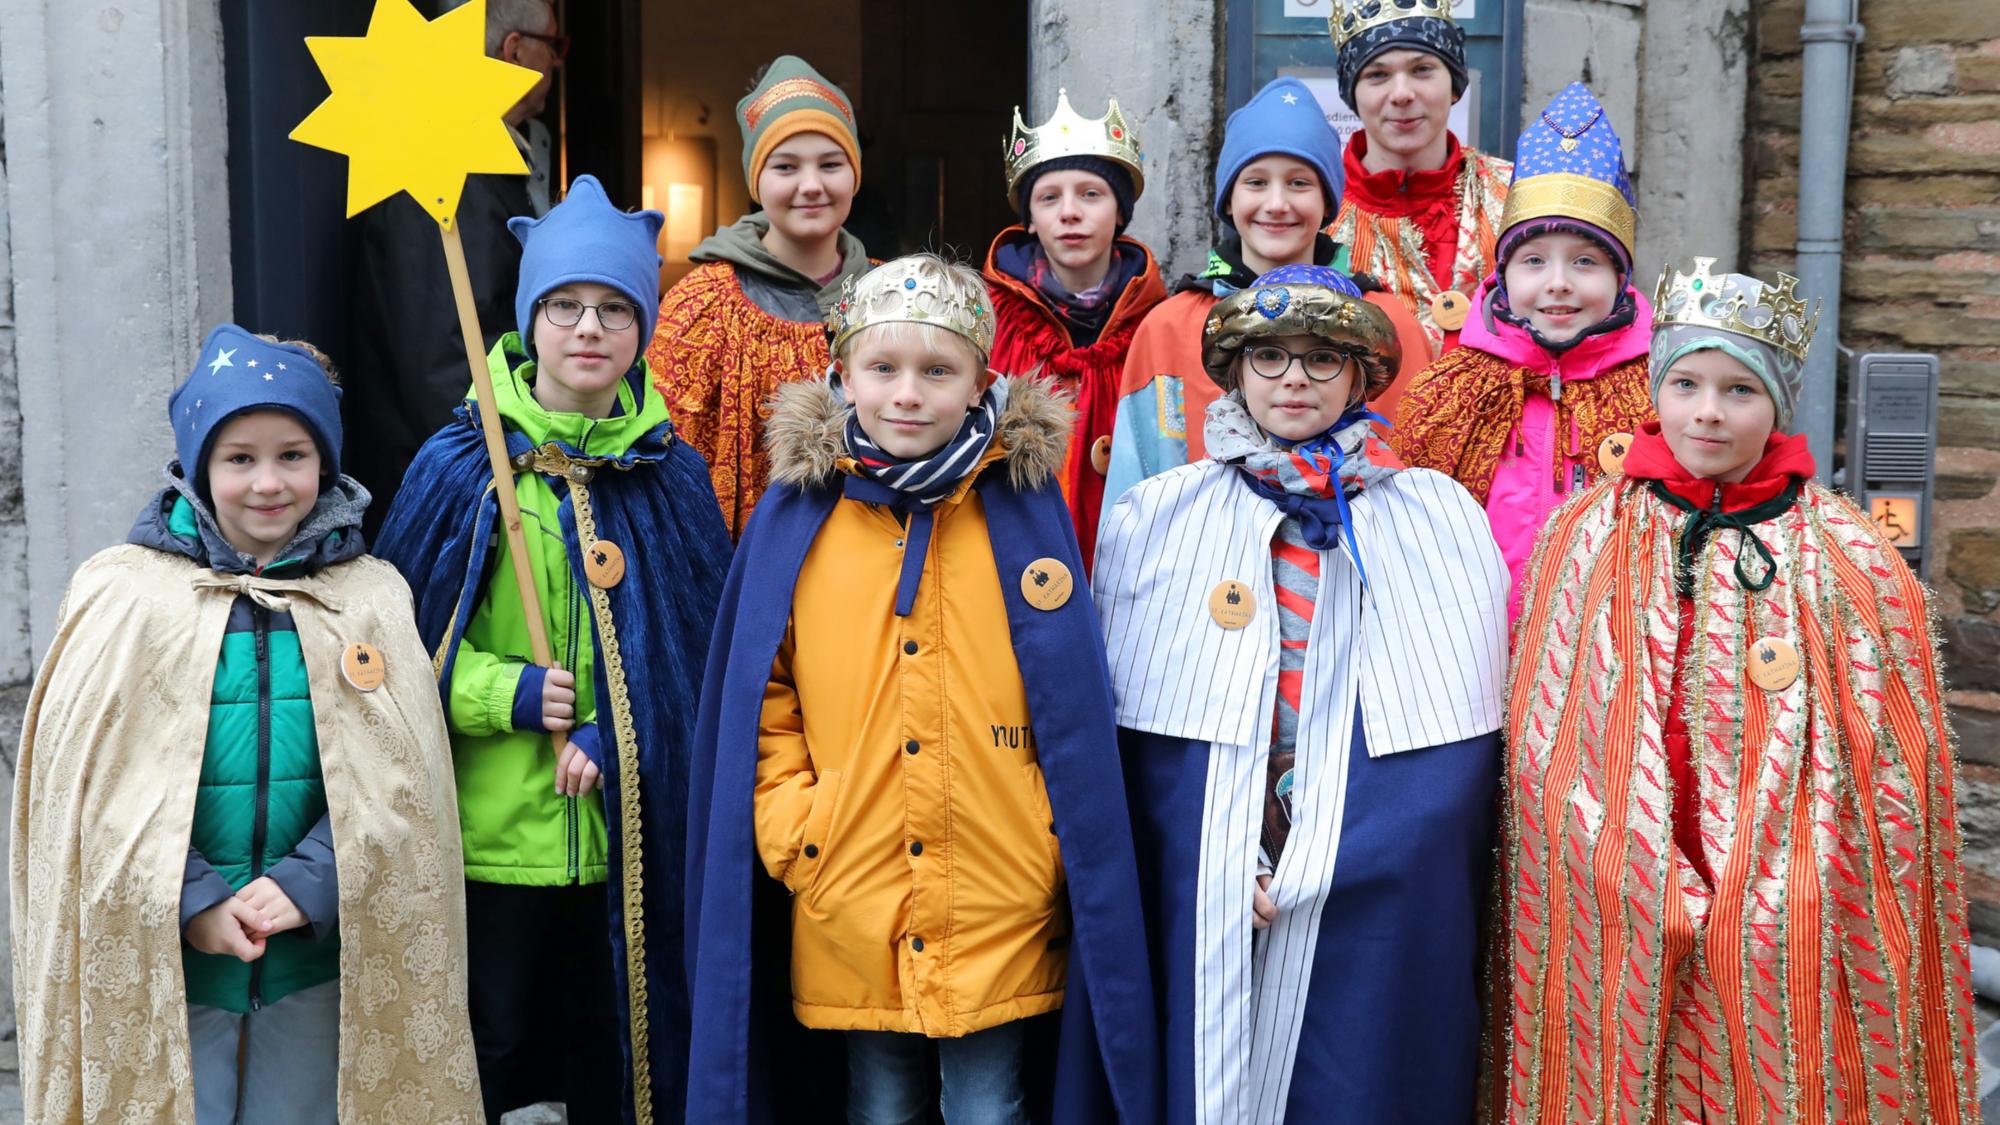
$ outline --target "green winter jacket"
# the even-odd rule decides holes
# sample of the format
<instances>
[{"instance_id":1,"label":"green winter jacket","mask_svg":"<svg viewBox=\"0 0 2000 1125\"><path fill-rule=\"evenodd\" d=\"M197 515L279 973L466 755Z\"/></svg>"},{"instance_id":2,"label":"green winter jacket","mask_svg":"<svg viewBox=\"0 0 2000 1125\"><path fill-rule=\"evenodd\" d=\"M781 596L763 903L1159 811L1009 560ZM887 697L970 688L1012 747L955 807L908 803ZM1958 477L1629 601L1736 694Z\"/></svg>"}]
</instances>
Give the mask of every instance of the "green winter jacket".
<instances>
[{"instance_id":1,"label":"green winter jacket","mask_svg":"<svg viewBox=\"0 0 2000 1125\"><path fill-rule=\"evenodd\" d=\"M187 1002L241 1014L298 991L337 979L339 951L330 830L307 670L291 615L240 596L232 605L217 663L192 825L181 923L261 876L270 875L307 916L308 926L271 936L262 958L247 964L227 955L202 953L182 945ZM255 570L255 562L232 549L182 480L177 480L142 516L131 537L134 542L190 557L222 573ZM359 524L368 497L345 480L324 494L292 544L261 572L278 578L306 574L362 553Z\"/></svg>"},{"instance_id":2,"label":"green winter jacket","mask_svg":"<svg viewBox=\"0 0 2000 1125\"><path fill-rule=\"evenodd\" d=\"M554 791L555 754L548 734L515 726L515 693L532 653L525 616L516 592L515 562L503 536L498 536L483 599L471 615L457 653L447 706L457 779L466 877L472 881L539 886L602 882L607 878L607 840L601 788L582 798L562 797ZM595 634L588 592L574 581L561 519L570 499L567 486L532 472L515 476L531 574L557 661L576 675L576 723L594 723ZM500 418L538 445L557 440L583 456L616 457L669 417L663 400L654 395L636 403L622 380L615 415L604 419L544 410L531 393L536 365L528 360L509 371L507 356L523 354L518 334L509 333L488 354ZM539 716L539 704L528 703L528 713Z\"/></svg>"}]
</instances>

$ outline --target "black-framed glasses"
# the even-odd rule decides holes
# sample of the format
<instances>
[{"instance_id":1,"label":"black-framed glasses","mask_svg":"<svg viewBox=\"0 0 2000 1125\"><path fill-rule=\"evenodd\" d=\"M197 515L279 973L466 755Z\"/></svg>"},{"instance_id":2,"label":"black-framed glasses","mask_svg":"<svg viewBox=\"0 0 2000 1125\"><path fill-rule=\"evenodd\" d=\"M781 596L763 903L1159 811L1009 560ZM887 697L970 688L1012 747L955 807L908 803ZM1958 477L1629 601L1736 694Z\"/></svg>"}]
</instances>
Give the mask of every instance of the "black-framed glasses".
<instances>
[{"instance_id":1,"label":"black-framed glasses","mask_svg":"<svg viewBox=\"0 0 2000 1125\"><path fill-rule=\"evenodd\" d=\"M622 301L610 301L592 305L568 298L543 298L538 303L550 324L559 327L573 327L579 324L585 312L594 310L600 325L607 332L623 331L633 326L639 314L638 306Z\"/></svg>"},{"instance_id":2,"label":"black-framed glasses","mask_svg":"<svg viewBox=\"0 0 2000 1125\"><path fill-rule=\"evenodd\" d=\"M526 38L537 40L547 46L552 53L555 60L559 62L565 60L572 40L566 35L550 35L521 30L516 33Z\"/></svg>"},{"instance_id":3,"label":"black-framed glasses","mask_svg":"<svg viewBox=\"0 0 2000 1125\"><path fill-rule=\"evenodd\" d=\"M1248 366L1253 373L1263 378L1275 380L1284 376L1295 363L1300 364L1309 380L1322 383L1332 381L1340 377L1352 361L1352 356L1333 348L1319 348L1303 353L1296 353L1276 345L1267 344L1254 346L1247 351Z\"/></svg>"}]
</instances>

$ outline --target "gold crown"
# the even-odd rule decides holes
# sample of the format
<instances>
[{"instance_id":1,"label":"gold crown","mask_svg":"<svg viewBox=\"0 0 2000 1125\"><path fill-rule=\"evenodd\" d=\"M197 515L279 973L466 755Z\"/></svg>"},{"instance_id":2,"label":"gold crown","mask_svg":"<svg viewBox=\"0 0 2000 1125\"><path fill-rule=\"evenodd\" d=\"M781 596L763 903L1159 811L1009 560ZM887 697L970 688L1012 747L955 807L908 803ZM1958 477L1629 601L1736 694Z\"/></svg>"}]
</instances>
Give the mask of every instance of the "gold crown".
<instances>
[{"instance_id":1,"label":"gold crown","mask_svg":"<svg viewBox=\"0 0 2000 1125\"><path fill-rule=\"evenodd\" d=\"M1453 22L1451 12L1452 0L1334 0L1335 12L1328 17L1328 26L1337 51L1353 38L1374 27L1408 18L1427 17Z\"/></svg>"},{"instance_id":2,"label":"gold crown","mask_svg":"<svg viewBox=\"0 0 2000 1125\"><path fill-rule=\"evenodd\" d=\"M1654 294L1653 327L1682 326L1709 327L1750 338L1786 352L1803 362L1815 333L1823 301L1808 314L1807 303L1796 296L1797 277L1780 272L1775 286L1752 277L1759 291L1747 292L1738 282L1739 275L1712 275L1713 257L1695 257L1693 274L1683 273L1669 264L1663 271Z\"/></svg>"},{"instance_id":3,"label":"gold crown","mask_svg":"<svg viewBox=\"0 0 2000 1125\"><path fill-rule=\"evenodd\" d=\"M885 263L857 279L851 274L843 280L839 300L826 318L833 335L831 351L837 357L853 334L876 325L899 322L929 324L954 332L974 344L983 359L991 354L996 325L982 286L964 287L956 284L942 261L930 255L915 255Z\"/></svg>"},{"instance_id":4,"label":"gold crown","mask_svg":"<svg viewBox=\"0 0 2000 1125\"><path fill-rule=\"evenodd\" d=\"M1105 159L1122 166L1131 174L1135 199L1144 189L1144 158L1138 134L1125 119L1115 97L1110 99L1104 116L1095 120L1082 118L1071 106L1064 89L1059 89L1057 108L1045 124L1031 129L1023 122L1019 105L1015 107L1012 131L1005 148L1005 170L1008 195L1012 198L1025 175L1038 164L1061 157L1090 156Z\"/></svg>"}]
</instances>

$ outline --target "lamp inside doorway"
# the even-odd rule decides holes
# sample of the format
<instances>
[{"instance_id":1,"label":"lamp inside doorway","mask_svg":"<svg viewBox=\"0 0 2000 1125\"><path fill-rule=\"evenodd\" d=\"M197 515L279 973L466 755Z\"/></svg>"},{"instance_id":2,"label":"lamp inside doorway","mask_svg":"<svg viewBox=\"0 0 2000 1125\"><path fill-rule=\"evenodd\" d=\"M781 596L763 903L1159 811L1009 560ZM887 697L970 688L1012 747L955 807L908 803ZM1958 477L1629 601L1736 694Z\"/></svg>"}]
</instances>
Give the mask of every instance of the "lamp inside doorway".
<instances>
[{"instance_id":1,"label":"lamp inside doorway","mask_svg":"<svg viewBox=\"0 0 2000 1125\"><path fill-rule=\"evenodd\" d=\"M692 269L688 256L716 226L716 147L713 137L685 136L670 132L663 136L648 137L644 140L642 206L662 211L665 217L660 236L663 290Z\"/></svg>"}]
</instances>

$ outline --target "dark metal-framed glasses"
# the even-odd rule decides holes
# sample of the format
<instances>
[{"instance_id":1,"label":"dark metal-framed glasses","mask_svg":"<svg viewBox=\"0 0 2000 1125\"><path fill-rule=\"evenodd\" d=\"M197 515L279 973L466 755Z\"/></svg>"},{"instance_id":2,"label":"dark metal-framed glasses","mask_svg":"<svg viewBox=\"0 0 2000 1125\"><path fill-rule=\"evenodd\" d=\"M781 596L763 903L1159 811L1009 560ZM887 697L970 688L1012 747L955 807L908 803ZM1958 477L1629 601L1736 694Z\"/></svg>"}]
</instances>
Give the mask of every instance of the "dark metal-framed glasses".
<instances>
[{"instance_id":1,"label":"dark metal-framed glasses","mask_svg":"<svg viewBox=\"0 0 2000 1125\"><path fill-rule=\"evenodd\" d=\"M516 32L526 38L539 41L549 48L555 60L559 62L565 60L571 45L571 39L568 35L556 34L542 34L523 30Z\"/></svg>"},{"instance_id":2,"label":"dark metal-framed glasses","mask_svg":"<svg viewBox=\"0 0 2000 1125\"><path fill-rule=\"evenodd\" d=\"M1262 378L1274 380L1283 377L1296 362L1301 366L1309 380L1321 383L1330 382L1340 377L1353 359L1351 355L1334 348L1317 348L1304 353L1297 353L1273 344L1252 346L1247 352L1247 362L1251 371Z\"/></svg>"},{"instance_id":3,"label":"dark metal-framed glasses","mask_svg":"<svg viewBox=\"0 0 2000 1125\"><path fill-rule=\"evenodd\" d=\"M568 298L544 298L538 302L547 320L554 326L568 328L579 324L585 312L595 310L600 326L607 332L623 331L633 326L640 310L630 302L613 301L592 305Z\"/></svg>"}]
</instances>

